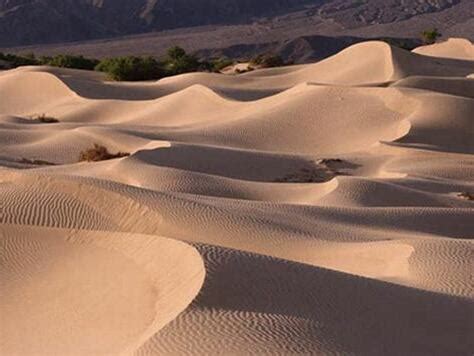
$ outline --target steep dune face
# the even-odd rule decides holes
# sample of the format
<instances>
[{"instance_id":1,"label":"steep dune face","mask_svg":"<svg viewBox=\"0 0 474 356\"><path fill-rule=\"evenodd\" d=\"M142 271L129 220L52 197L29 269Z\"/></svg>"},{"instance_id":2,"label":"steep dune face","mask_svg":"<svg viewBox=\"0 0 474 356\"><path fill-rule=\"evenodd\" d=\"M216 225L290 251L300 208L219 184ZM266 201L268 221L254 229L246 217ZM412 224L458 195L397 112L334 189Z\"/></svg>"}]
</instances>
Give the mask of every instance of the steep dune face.
<instances>
[{"instance_id":1,"label":"steep dune face","mask_svg":"<svg viewBox=\"0 0 474 356\"><path fill-rule=\"evenodd\" d=\"M466 355L473 351L471 313L473 297L470 274L474 210L472 200L474 168L472 137L473 98L470 91L474 61L430 57L394 49L383 43L370 42L349 49L318 64L252 72L238 77L193 72L153 83L108 83L95 73L47 68L24 68L0 73L0 229L1 253L0 354L102 355L259 354L421 354ZM111 153L125 152L131 155L98 162L78 162L79 153L96 143L106 146ZM41 113L58 118L57 124L32 121L28 116Z\"/></svg>"}]
</instances>

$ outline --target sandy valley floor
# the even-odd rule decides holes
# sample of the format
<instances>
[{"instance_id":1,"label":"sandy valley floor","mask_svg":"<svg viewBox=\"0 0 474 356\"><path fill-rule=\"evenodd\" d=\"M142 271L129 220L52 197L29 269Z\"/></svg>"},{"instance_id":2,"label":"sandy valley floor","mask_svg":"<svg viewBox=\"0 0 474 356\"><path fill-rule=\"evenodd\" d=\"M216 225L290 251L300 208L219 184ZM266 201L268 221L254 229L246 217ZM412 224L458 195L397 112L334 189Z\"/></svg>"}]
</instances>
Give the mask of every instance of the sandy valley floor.
<instances>
[{"instance_id":1,"label":"sandy valley floor","mask_svg":"<svg viewBox=\"0 0 474 356\"><path fill-rule=\"evenodd\" d=\"M377 42L361 43L317 64L254 71L238 76L203 73L187 74L150 83L108 83L99 73L43 67L24 67L0 73L0 355L310 355L471 355L474 351L472 260L474 229L474 46L468 41L453 39L445 43L420 48L411 53ZM79 153L96 143L105 146L112 152L129 152L131 156L99 162L78 162ZM57 118L60 123L39 123L29 117L44 114Z\"/></svg>"}]
</instances>

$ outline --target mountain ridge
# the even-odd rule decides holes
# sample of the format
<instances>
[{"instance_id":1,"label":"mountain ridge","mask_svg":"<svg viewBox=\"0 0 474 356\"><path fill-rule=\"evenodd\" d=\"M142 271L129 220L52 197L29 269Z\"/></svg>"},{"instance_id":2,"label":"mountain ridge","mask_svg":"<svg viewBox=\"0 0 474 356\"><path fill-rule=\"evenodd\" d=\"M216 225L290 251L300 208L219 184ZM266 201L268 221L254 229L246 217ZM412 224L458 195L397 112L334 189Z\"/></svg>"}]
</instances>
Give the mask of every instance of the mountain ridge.
<instances>
[{"instance_id":1,"label":"mountain ridge","mask_svg":"<svg viewBox=\"0 0 474 356\"><path fill-rule=\"evenodd\" d=\"M467 21L474 16L474 2L467 0L420 0L416 2L407 2L399 0L363 0L357 2L346 0L261 0L257 2L249 0L105 0L0 0L0 47L12 47L38 44L63 43L103 39L119 38L123 36L144 34L157 31L186 29L190 31L199 26L245 26L263 31L273 28L280 36L285 34L278 30L282 24L294 24L297 28L307 28L299 35L307 35L316 28L320 34L328 34L332 31L342 35L358 35L352 32L368 31L372 28L381 36L395 36L397 31L405 31L405 22L415 22L420 17L420 25L409 25L414 28L411 33L425 26L436 24L442 31L457 27L466 22L471 28L474 24ZM463 36L462 30L456 29L454 35ZM381 31L381 29L392 25L396 28ZM452 12L446 19L442 16L445 12ZM424 16L430 17L427 21L421 18Z\"/></svg>"}]
</instances>

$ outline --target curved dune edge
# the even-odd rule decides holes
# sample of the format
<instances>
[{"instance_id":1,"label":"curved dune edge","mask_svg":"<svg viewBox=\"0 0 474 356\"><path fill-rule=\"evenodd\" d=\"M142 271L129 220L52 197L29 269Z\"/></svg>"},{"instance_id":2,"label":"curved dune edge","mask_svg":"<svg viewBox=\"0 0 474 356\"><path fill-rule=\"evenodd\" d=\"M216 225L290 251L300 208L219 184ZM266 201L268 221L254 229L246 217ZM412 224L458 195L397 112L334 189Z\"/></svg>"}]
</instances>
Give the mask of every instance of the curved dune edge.
<instances>
[{"instance_id":1,"label":"curved dune edge","mask_svg":"<svg viewBox=\"0 0 474 356\"><path fill-rule=\"evenodd\" d=\"M279 205L267 206L267 211L258 216L247 216L247 209L236 201L222 201L220 206L204 198L200 199L196 196L166 193L156 193L109 182L80 178L14 173L2 184L22 186L21 190L11 189L3 196L10 206L4 217L6 223L54 226L89 229L109 229L173 237L177 239L232 248L322 267L355 275L384 280L404 285L415 286L429 285L434 290L447 293L458 292L450 289L441 290L414 277L410 259L415 250L412 242L434 238L430 233L447 233L431 229L441 225L435 223L446 210L433 208L433 215L424 228L416 224L416 216L412 217L413 213L422 214L426 209L407 211L404 218L391 207L397 217L396 226L403 231L397 233L383 223L384 209L379 211L371 217L361 209L349 210L346 218L331 218L332 212L326 208L313 207L316 218L305 222L298 221L299 211L288 212L291 206ZM61 210L70 209L87 217L88 225L73 225L47 210L47 206L32 202L30 197L42 197L42 191L46 192L43 200L55 199L62 202ZM453 224L469 216L469 209L458 209L459 217L453 216ZM13 216L12 211L19 212L29 208L37 212L37 216L29 216L22 213L21 218ZM268 233L257 239L245 231L258 228ZM359 226L356 230L346 219L358 221ZM351 240L340 240L339 236L349 234L353 236ZM330 236L321 236L331 225L333 230ZM468 235L469 227L460 225L460 231ZM333 228L334 222L340 225L339 231ZM382 224L377 227L376 220L382 218ZM254 203L256 207L263 207L262 203ZM63 195L57 197L47 192ZM447 273L447 280L454 278ZM302 211L312 208L302 207ZM204 218L207 224L200 222ZM443 254L441 247L438 253Z\"/></svg>"},{"instance_id":2,"label":"curved dune edge","mask_svg":"<svg viewBox=\"0 0 474 356\"><path fill-rule=\"evenodd\" d=\"M329 85L362 86L387 84L411 75L438 76L446 77L453 76L465 77L472 73L472 58L454 61L449 58L433 58L405 51L382 42L370 41L354 45L318 63L298 66L296 70L292 68L278 68L251 73L241 76L229 76L211 73L191 73L165 78L155 83L126 83L104 82L102 74L76 70L42 67L26 67L4 72L0 77L0 89L5 88L6 93L12 92L14 88L9 84L12 80L25 82L37 77L38 91L33 91L29 86L23 94L31 93L35 98L46 88L61 87L63 91L56 89L56 96L67 96L73 94L79 98L99 99L148 100L160 98L190 88L194 85L202 86L215 93L210 96L223 97L246 101L260 99L291 88L301 83L312 82Z\"/></svg>"},{"instance_id":3,"label":"curved dune edge","mask_svg":"<svg viewBox=\"0 0 474 356\"><path fill-rule=\"evenodd\" d=\"M31 354L106 355L130 354L165 325L182 312L198 293L204 280L205 271L201 257L195 249L184 243L159 237L115 232L85 231L11 225L1 225L0 231L3 255L1 267L2 299L1 307L2 333L0 340L0 350L2 354Z\"/></svg>"},{"instance_id":4,"label":"curved dune edge","mask_svg":"<svg viewBox=\"0 0 474 356\"><path fill-rule=\"evenodd\" d=\"M430 45L424 46L419 47L413 50L413 52L419 54L427 56L447 58L466 60L474 60L474 46L469 40L460 38L449 38L448 40L438 43Z\"/></svg>"},{"instance_id":5,"label":"curved dune edge","mask_svg":"<svg viewBox=\"0 0 474 356\"><path fill-rule=\"evenodd\" d=\"M207 245L197 245L205 261L209 276L201 293L187 310L138 350L135 355L158 355L181 354L192 348L193 354L204 355L221 354L223 342L228 354L379 354L435 354L441 349L453 354L468 354L470 349L470 343L466 337L469 333L470 317L466 311L472 302L468 299L428 292L415 288L408 288L371 279L360 278L320 268L264 256ZM442 273L441 268L433 271Z\"/></svg>"}]
</instances>

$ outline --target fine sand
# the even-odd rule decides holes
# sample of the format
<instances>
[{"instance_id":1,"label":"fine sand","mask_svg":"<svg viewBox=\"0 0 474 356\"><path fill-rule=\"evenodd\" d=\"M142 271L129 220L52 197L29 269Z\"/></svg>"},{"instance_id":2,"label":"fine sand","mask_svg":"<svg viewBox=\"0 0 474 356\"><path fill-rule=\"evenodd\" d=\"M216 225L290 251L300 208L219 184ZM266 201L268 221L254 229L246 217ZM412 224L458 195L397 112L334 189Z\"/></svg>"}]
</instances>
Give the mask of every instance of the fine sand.
<instances>
[{"instance_id":1,"label":"fine sand","mask_svg":"<svg viewBox=\"0 0 474 356\"><path fill-rule=\"evenodd\" d=\"M460 38L407 52L380 42L361 43L316 64L253 71L239 75L192 73L145 83L109 83L101 73L45 67L26 67L0 72L0 355L8 355L380 355L473 355L474 313L472 271L474 224L474 45ZM79 154L95 144L106 146L111 153L126 152L128 156L96 162L78 162ZM60 122L46 123L32 118L43 114Z\"/></svg>"}]
</instances>

